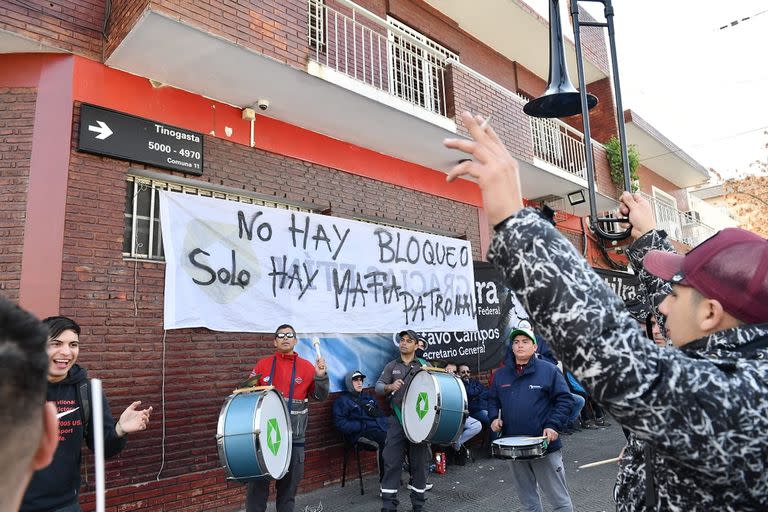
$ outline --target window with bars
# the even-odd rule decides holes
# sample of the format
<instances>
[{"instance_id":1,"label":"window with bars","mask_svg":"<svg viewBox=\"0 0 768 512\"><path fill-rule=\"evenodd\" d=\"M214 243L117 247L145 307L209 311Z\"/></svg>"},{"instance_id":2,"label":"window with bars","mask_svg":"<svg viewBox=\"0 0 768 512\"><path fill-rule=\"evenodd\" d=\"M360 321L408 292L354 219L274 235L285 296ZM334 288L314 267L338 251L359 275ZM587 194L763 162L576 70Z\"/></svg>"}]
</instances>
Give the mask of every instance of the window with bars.
<instances>
[{"instance_id":1,"label":"window with bars","mask_svg":"<svg viewBox=\"0 0 768 512\"><path fill-rule=\"evenodd\" d=\"M308 0L308 38L310 47L321 52L325 51L327 41L326 20L324 0Z\"/></svg>"},{"instance_id":2,"label":"window with bars","mask_svg":"<svg viewBox=\"0 0 768 512\"><path fill-rule=\"evenodd\" d=\"M388 18L388 22L391 26L396 27L432 50L428 51L399 34L393 31L388 31L390 62L390 93L406 101L420 106L440 115L445 115L444 88L444 64L446 59L450 58L459 61L458 55L452 52L415 30L392 18Z\"/></svg>"},{"instance_id":3,"label":"window with bars","mask_svg":"<svg viewBox=\"0 0 768 512\"><path fill-rule=\"evenodd\" d=\"M200 187L195 184L179 183L138 176L127 176L124 219L123 257L159 261L164 261L159 212L159 190L166 190L207 197L211 197L244 203L305 212L313 212L308 208L303 208L293 205L271 201L258 197L222 190Z\"/></svg>"}]
</instances>

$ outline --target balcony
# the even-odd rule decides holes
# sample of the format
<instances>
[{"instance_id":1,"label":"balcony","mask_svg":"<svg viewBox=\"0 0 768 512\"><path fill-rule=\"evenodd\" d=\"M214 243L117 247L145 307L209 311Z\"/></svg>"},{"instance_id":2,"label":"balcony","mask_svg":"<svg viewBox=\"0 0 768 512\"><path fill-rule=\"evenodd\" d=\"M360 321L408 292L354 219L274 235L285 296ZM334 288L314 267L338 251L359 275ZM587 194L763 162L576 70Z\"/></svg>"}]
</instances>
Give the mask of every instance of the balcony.
<instances>
[{"instance_id":1,"label":"balcony","mask_svg":"<svg viewBox=\"0 0 768 512\"><path fill-rule=\"evenodd\" d=\"M540 77L548 77L548 54L547 50L549 41L548 4L547 0L485 0L479 1L455 0L425 0L428 4L458 23L459 27L512 61L516 61ZM588 84L609 76L608 56L604 44L604 35L601 29L590 28L582 31L584 50L585 77ZM569 1L560 1L560 7L563 24L565 54L568 68L576 71L576 59L572 28L570 24ZM600 47L592 44L599 41Z\"/></svg>"},{"instance_id":2,"label":"balcony","mask_svg":"<svg viewBox=\"0 0 768 512\"><path fill-rule=\"evenodd\" d=\"M676 208L658 199L644 193L640 193L652 204L654 215L658 229L664 229L670 238L694 247L714 234L716 230L700 221L697 217L696 212L681 212Z\"/></svg>"},{"instance_id":3,"label":"balcony","mask_svg":"<svg viewBox=\"0 0 768 512\"><path fill-rule=\"evenodd\" d=\"M251 107L261 98L271 102L266 116L390 156L445 172L464 154L442 147L441 139L461 133L454 116L465 109L491 116L494 128L521 163L522 192L526 198L553 201L586 187L583 136L560 121L531 119L522 112L524 99L461 63L458 56L420 35L414 30L394 20L385 20L348 0L306 0L307 31L305 40L294 34L289 42L301 46L282 59L227 33L216 33L217 25L199 26L164 11L165 1L161 4L151 1L105 61L109 66L239 107ZM615 190L598 177L598 212L614 207ZM586 215L588 204L567 208L568 213ZM268 138L270 133L260 133L257 120L255 139ZM601 148L596 147L596 161L602 166Z\"/></svg>"}]
</instances>

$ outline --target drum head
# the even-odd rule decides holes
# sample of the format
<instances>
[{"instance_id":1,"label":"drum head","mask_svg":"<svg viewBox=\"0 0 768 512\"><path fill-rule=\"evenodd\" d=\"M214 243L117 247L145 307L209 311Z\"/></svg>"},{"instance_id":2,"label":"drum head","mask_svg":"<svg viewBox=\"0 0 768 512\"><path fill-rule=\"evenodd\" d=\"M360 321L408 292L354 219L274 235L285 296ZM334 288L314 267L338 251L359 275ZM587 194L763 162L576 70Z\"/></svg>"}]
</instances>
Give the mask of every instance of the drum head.
<instances>
[{"instance_id":1,"label":"drum head","mask_svg":"<svg viewBox=\"0 0 768 512\"><path fill-rule=\"evenodd\" d=\"M258 405L254 420L258 432L259 454L260 463L269 475L276 479L280 479L287 472L290 461L291 447L292 442L288 412L284 402L276 391L270 390L265 392Z\"/></svg>"},{"instance_id":2,"label":"drum head","mask_svg":"<svg viewBox=\"0 0 768 512\"><path fill-rule=\"evenodd\" d=\"M533 439L529 436L509 436L511 437L506 437L495 440L493 443L500 446L520 447L524 447L541 444L541 440Z\"/></svg>"},{"instance_id":3,"label":"drum head","mask_svg":"<svg viewBox=\"0 0 768 512\"><path fill-rule=\"evenodd\" d=\"M427 439L435 423L436 412L435 407L438 403L438 389L429 371L421 370L415 374L408 387L403 400L402 415L403 427L408 438L414 443L418 443Z\"/></svg>"}]
</instances>

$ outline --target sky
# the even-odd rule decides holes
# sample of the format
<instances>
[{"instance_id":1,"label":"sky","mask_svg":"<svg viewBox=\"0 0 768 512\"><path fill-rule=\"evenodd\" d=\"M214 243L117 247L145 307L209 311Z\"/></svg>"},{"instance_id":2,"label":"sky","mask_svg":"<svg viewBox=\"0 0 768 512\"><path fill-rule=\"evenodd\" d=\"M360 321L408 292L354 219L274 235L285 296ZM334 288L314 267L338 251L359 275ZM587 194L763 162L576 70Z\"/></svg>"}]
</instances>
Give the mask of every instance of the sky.
<instances>
[{"instance_id":1,"label":"sky","mask_svg":"<svg viewBox=\"0 0 768 512\"><path fill-rule=\"evenodd\" d=\"M768 0L703 1L699 0L613 0L618 62L624 108L632 110L705 167L715 169L727 178L746 170L754 160L767 160L768 126ZM599 19L603 19L601 4L581 3ZM642 161L655 155L641 155ZM570 70L573 77L577 70Z\"/></svg>"}]
</instances>

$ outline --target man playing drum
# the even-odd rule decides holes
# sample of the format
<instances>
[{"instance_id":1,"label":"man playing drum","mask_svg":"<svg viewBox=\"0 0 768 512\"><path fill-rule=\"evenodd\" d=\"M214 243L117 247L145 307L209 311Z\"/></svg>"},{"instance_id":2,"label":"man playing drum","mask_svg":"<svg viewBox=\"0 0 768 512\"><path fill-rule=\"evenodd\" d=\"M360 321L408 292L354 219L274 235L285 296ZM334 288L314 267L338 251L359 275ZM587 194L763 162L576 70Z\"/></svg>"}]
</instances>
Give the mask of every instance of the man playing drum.
<instances>
[{"instance_id":1,"label":"man playing drum","mask_svg":"<svg viewBox=\"0 0 768 512\"><path fill-rule=\"evenodd\" d=\"M283 324L276 329L274 344L277 352L272 356L259 360L251 373L251 377L261 374L258 386L273 386L285 397L290 411L293 447L288 471L281 479L276 481L276 512L294 512L295 496L300 481L303 476L305 456L304 451L305 434L308 421L308 398L323 402L328 397L329 389L329 381L325 360L319 356L314 367L312 363L298 356L294 351L297 340L295 330L291 325ZM268 478L248 482L246 505L247 512L266 512L270 481Z\"/></svg>"},{"instance_id":2,"label":"man playing drum","mask_svg":"<svg viewBox=\"0 0 768 512\"><path fill-rule=\"evenodd\" d=\"M496 442L503 442L505 436L529 436L531 444L548 443L543 457L515 461L511 463L512 477L517 487L524 512L538 512L542 510L541 501L537 492L537 484L555 511L566 512L573 510L566 484L558 432L566 425L573 403L569 390L562 374L556 366L535 357L536 339L532 331L520 328L510 332L510 343L505 359L505 365L496 372L489 394L489 414L493 419L491 429L495 432L502 431L502 438ZM501 419L496 418L501 408Z\"/></svg>"},{"instance_id":3,"label":"man playing drum","mask_svg":"<svg viewBox=\"0 0 768 512\"><path fill-rule=\"evenodd\" d=\"M396 415L389 416L387 434L383 456L384 462L384 472L381 483L382 500L383 500L382 512L396 511L398 504L397 494L401 481L402 469L406 449L409 449L410 469L412 481L410 498L415 512L421 512L424 507L430 454L428 442L414 444L409 442L405 435L401 421L401 409L406 386L423 364L415 356L417 345L417 334L410 330L399 333L399 341L400 358L389 362L384 368L375 386L375 390L378 394L387 396Z\"/></svg>"}]
</instances>

